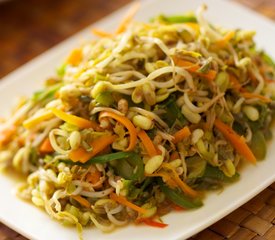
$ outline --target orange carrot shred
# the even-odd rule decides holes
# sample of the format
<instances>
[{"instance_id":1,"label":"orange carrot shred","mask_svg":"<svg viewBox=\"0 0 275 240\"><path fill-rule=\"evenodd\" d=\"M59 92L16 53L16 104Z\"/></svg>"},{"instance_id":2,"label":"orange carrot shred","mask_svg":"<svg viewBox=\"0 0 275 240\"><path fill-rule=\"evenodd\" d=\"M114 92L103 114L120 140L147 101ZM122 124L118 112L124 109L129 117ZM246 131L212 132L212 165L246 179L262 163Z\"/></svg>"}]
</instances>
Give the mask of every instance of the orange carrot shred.
<instances>
[{"instance_id":1,"label":"orange carrot shred","mask_svg":"<svg viewBox=\"0 0 275 240\"><path fill-rule=\"evenodd\" d=\"M223 37L223 38L217 41L216 42L215 44L219 46L221 48L225 46L226 46L227 43L233 38L234 38L235 34L235 31L230 31L226 33Z\"/></svg>"},{"instance_id":2,"label":"orange carrot shred","mask_svg":"<svg viewBox=\"0 0 275 240\"><path fill-rule=\"evenodd\" d=\"M91 205L89 201L79 195L75 195L71 196L71 197L83 206L87 208L90 208Z\"/></svg>"},{"instance_id":3,"label":"orange carrot shred","mask_svg":"<svg viewBox=\"0 0 275 240\"><path fill-rule=\"evenodd\" d=\"M40 154L41 153L45 153L43 154L47 153L51 153L55 151L54 150L50 142L50 139L47 137L42 143L39 149Z\"/></svg>"},{"instance_id":4,"label":"orange carrot shred","mask_svg":"<svg viewBox=\"0 0 275 240\"><path fill-rule=\"evenodd\" d=\"M114 36L114 34L106 32L100 29L94 28L93 27L92 32L93 34L99 37L110 37Z\"/></svg>"},{"instance_id":5,"label":"orange carrot shred","mask_svg":"<svg viewBox=\"0 0 275 240\"><path fill-rule=\"evenodd\" d=\"M82 59L83 55L82 57L82 50L77 48L78 49L74 49L70 54L67 59L67 63L68 63L72 65L78 65Z\"/></svg>"},{"instance_id":6,"label":"orange carrot shred","mask_svg":"<svg viewBox=\"0 0 275 240\"><path fill-rule=\"evenodd\" d=\"M198 64L191 62L175 57L173 59L175 63L176 66L184 67L186 70L192 73L195 73L211 81L215 79L217 74L217 72L213 70L210 69L208 72L204 73L198 72L201 66L198 65Z\"/></svg>"},{"instance_id":7,"label":"orange carrot shred","mask_svg":"<svg viewBox=\"0 0 275 240\"><path fill-rule=\"evenodd\" d=\"M140 223L144 223L149 226L160 228L164 228L168 226L169 225L161 222L159 222L154 220L150 218L140 218L135 222Z\"/></svg>"},{"instance_id":8,"label":"orange carrot shred","mask_svg":"<svg viewBox=\"0 0 275 240\"><path fill-rule=\"evenodd\" d=\"M170 159L170 161L172 161L180 158L179 153L175 151L171 154Z\"/></svg>"},{"instance_id":9,"label":"orange carrot shred","mask_svg":"<svg viewBox=\"0 0 275 240\"><path fill-rule=\"evenodd\" d=\"M190 129L186 126L182 128L182 129L178 131L173 135L174 137L173 143L175 144L179 142L185 138L189 137L191 134Z\"/></svg>"},{"instance_id":10,"label":"orange carrot shred","mask_svg":"<svg viewBox=\"0 0 275 240\"><path fill-rule=\"evenodd\" d=\"M144 214L146 213L146 209L140 207L127 200L126 198L122 196L118 196L117 194L113 193L110 194L110 199L111 199L115 201L132 209L140 213L140 214Z\"/></svg>"},{"instance_id":11,"label":"orange carrot shred","mask_svg":"<svg viewBox=\"0 0 275 240\"><path fill-rule=\"evenodd\" d=\"M16 127L13 125L11 126L9 126L0 130L0 146L4 145L2 144L7 144L11 139L13 135L16 131Z\"/></svg>"},{"instance_id":12,"label":"orange carrot shred","mask_svg":"<svg viewBox=\"0 0 275 240\"><path fill-rule=\"evenodd\" d=\"M273 101L269 98L262 95L248 92L242 92L241 94L244 98L248 99L252 99L253 98L258 99L265 103L269 103Z\"/></svg>"},{"instance_id":13,"label":"orange carrot shred","mask_svg":"<svg viewBox=\"0 0 275 240\"><path fill-rule=\"evenodd\" d=\"M160 171L150 174L145 174L145 176L150 177L162 177L164 182L169 186L169 187L174 188L178 186L177 184L167 172L160 170Z\"/></svg>"},{"instance_id":14,"label":"orange carrot shred","mask_svg":"<svg viewBox=\"0 0 275 240\"><path fill-rule=\"evenodd\" d=\"M154 144L151 140L150 138L144 130L142 130L138 132L138 136L142 142L144 147L146 150L149 156L152 157L159 154L158 153L158 152Z\"/></svg>"},{"instance_id":15,"label":"orange carrot shred","mask_svg":"<svg viewBox=\"0 0 275 240\"><path fill-rule=\"evenodd\" d=\"M231 144L240 155L241 155L247 160L254 164L255 164L257 160L253 153L248 146L245 141L243 137L239 136L232 128L218 119L216 119L214 123L215 126L223 135Z\"/></svg>"},{"instance_id":16,"label":"orange carrot shred","mask_svg":"<svg viewBox=\"0 0 275 240\"><path fill-rule=\"evenodd\" d=\"M98 124L96 122L83 118L73 115L67 113L61 110L54 108L51 109L51 110L54 115L59 118L66 122L70 123L70 124L78 126L80 128L92 128L96 130L98 130L100 129Z\"/></svg>"},{"instance_id":17,"label":"orange carrot shred","mask_svg":"<svg viewBox=\"0 0 275 240\"><path fill-rule=\"evenodd\" d=\"M137 132L135 127L131 121L126 117L121 115L116 114L116 113L104 111L105 112L101 112L99 118L108 117L112 118L119 122L124 126L126 127L129 133L130 137L129 145L127 149L124 151L130 151L134 149L136 145L137 139Z\"/></svg>"},{"instance_id":18,"label":"orange carrot shred","mask_svg":"<svg viewBox=\"0 0 275 240\"><path fill-rule=\"evenodd\" d=\"M176 182L183 192L192 197L194 197L198 196L198 192L193 189L186 184L186 183L181 180L176 171L169 163L164 163L163 162L162 167L167 169L171 171L172 173L172 177L175 182Z\"/></svg>"},{"instance_id":19,"label":"orange carrot shred","mask_svg":"<svg viewBox=\"0 0 275 240\"><path fill-rule=\"evenodd\" d=\"M230 74L229 75L229 80L231 84L232 88L237 89L235 90L239 90L243 87L241 85L234 75Z\"/></svg>"},{"instance_id":20,"label":"orange carrot shred","mask_svg":"<svg viewBox=\"0 0 275 240\"><path fill-rule=\"evenodd\" d=\"M74 162L79 162L84 163L88 161L90 159L95 156L103 150L108 146L114 142L117 136L115 135L104 135L102 136L97 138L90 143L90 145L92 149L93 150L89 152L85 150L85 149L81 147L75 150L72 150L69 154L69 158Z\"/></svg>"}]
</instances>

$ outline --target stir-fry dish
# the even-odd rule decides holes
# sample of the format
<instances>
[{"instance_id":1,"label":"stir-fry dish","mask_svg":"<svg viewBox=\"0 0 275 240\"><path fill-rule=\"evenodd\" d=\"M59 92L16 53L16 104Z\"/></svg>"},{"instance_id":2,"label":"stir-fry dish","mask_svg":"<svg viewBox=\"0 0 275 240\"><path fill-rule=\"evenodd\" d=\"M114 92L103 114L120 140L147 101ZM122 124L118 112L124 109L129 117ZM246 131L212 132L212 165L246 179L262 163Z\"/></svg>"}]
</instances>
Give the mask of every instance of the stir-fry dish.
<instances>
[{"instance_id":1,"label":"stir-fry dish","mask_svg":"<svg viewBox=\"0 0 275 240\"><path fill-rule=\"evenodd\" d=\"M8 119L2 120L0 134L0 167L13 169L26 175L26 180L18 189L18 196L44 209L53 218L67 225L75 225L80 233L83 226L95 226L105 232L129 223L144 224L162 228L168 225L160 218L169 212L202 207L202 201L206 191L221 188L226 184L238 180L240 163L245 162L253 163L266 157L266 143L271 137L270 127L274 113L275 85L274 63L266 53L257 49L253 37L256 32L239 29L226 29L207 22L202 15L206 6L201 6L196 13L179 16L157 16L148 23L132 21L136 9L132 8L114 33L108 33L98 29L92 29L98 40L86 41L72 51L57 70L57 75L45 81L45 87L28 98L21 99Z\"/></svg>"}]
</instances>

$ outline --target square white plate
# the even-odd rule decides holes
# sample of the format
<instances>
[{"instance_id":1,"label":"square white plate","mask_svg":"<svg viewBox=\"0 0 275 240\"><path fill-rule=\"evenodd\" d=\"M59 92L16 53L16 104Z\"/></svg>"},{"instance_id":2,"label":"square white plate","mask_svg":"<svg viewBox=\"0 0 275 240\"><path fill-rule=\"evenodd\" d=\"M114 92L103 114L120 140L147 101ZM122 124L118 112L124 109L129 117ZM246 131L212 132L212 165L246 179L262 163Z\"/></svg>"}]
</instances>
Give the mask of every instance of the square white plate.
<instances>
[{"instance_id":1,"label":"square white plate","mask_svg":"<svg viewBox=\"0 0 275 240\"><path fill-rule=\"evenodd\" d=\"M117 239L124 240L151 240L184 239L191 236L212 224L243 204L269 185L275 180L275 140L268 146L268 153L265 161L260 162L255 166L246 166L241 173L241 180L225 188L223 192L219 194L214 193L208 194L203 207L197 210L169 214L162 219L170 225L164 229L159 229L143 226L137 226L133 225L118 229L110 234L104 234L94 228L84 229L84 239L103 240ZM206 0L150 0L142 2L142 6L135 19L147 21L152 17L161 13L170 14L179 14L188 10L195 10L202 2L207 3L209 9L205 16L213 23L227 27L238 27L248 29L253 29L257 31L256 41L259 47L266 49L275 58L275 26L273 22L237 4L228 1ZM57 222L52 220L47 214L32 205L18 199L13 192L16 182L10 177L0 174L0 221L31 239L48 240L70 240L78 238L75 228L66 228ZM71 49L78 45L80 39L91 39L90 27L48 51L6 77L0 83L0 104L1 114L8 112L13 99L21 95L28 95L40 87L45 78L54 74L54 70ZM124 8L97 23L96 26L107 30L114 29L126 9Z\"/></svg>"}]
</instances>

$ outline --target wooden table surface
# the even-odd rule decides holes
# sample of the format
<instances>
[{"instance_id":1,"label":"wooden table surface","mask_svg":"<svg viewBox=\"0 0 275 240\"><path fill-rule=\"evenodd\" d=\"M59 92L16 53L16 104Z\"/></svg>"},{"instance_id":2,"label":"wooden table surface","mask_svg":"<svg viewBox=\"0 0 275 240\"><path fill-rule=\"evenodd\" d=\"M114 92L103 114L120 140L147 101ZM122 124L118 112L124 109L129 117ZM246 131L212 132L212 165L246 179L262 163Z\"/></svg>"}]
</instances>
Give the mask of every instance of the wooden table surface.
<instances>
[{"instance_id":1,"label":"wooden table surface","mask_svg":"<svg viewBox=\"0 0 275 240\"><path fill-rule=\"evenodd\" d=\"M129 0L112 0L108 1L96 0L23 0L0 2L0 78L6 75L26 62L87 26L131 1ZM241 240L254 240L275 239L275 184L273 184L246 204L215 224L193 237L192 239L201 240L220 240L224 239ZM275 21L275 0L235 0L271 18ZM0 223L0 240L9 240L14 239L18 240L27 239Z\"/></svg>"}]
</instances>

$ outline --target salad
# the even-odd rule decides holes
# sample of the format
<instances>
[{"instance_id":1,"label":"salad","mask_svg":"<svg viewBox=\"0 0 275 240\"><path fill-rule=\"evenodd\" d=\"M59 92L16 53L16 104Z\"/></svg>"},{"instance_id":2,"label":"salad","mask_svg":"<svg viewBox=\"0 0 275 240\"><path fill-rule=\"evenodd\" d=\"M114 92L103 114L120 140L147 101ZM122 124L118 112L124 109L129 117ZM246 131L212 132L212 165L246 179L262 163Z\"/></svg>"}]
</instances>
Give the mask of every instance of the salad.
<instances>
[{"instance_id":1,"label":"salad","mask_svg":"<svg viewBox=\"0 0 275 240\"><path fill-rule=\"evenodd\" d=\"M203 5L194 13L178 16L159 15L147 23L132 21L138 6L134 4L115 32L109 33L93 28L93 33L98 36L97 40L87 41L70 52L53 77L46 80L44 88L36 92L29 98L22 98L13 110L11 116L0 123L0 166L2 170L12 169L23 174L27 178L17 189L18 196L45 210L54 219L66 225L75 225L81 235L82 227L93 225L106 233L131 222L163 228L168 225L160 218L171 211L201 208L206 191L220 188L239 179L239 171L243 161L253 164L265 158L268 140L272 137L270 128L274 116L275 82L275 64L265 52L258 50L253 38L255 31L228 29L211 24L202 16L207 6Z\"/></svg>"}]
</instances>

